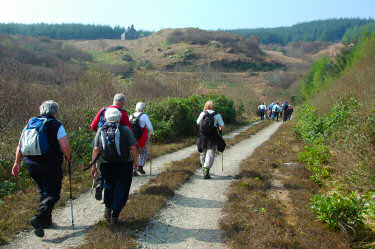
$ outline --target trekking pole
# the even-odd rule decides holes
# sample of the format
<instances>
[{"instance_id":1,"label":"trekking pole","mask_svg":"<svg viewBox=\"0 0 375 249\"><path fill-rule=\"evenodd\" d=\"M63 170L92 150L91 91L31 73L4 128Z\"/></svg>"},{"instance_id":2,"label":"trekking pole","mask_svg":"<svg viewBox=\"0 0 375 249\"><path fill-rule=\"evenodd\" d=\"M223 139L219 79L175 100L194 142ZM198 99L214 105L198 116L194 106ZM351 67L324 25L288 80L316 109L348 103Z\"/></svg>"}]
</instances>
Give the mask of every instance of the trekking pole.
<instances>
[{"instance_id":1,"label":"trekking pole","mask_svg":"<svg viewBox=\"0 0 375 249\"><path fill-rule=\"evenodd\" d=\"M151 146L151 137L149 141L150 145L149 147L151 148L149 148L150 154L150 177L152 174L152 161Z\"/></svg>"},{"instance_id":2,"label":"trekking pole","mask_svg":"<svg viewBox=\"0 0 375 249\"><path fill-rule=\"evenodd\" d=\"M221 153L222 155L222 174L224 169L223 166L223 152Z\"/></svg>"},{"instance_id":3,"label":"trekking pole","mask_svg":"<svg viewBox=\"0 0 375 249\"><path fill-rule=\"evenodd\" d=\"M72 225L73 231L74 229L74 223L73 208L72 188L71 181L72 183L71 178L71 164L68 160L68 170L69 174L70 190L70 194L71 210Z\"/></svg>"},{"instance_id":4,"label":"trekking pole","mask_svg":"<svg viewBox=\"0 0 375 249\"><path fill-rule=\"evenodd\" d=\"M90 193L91 195L93 193L93 189L96 181L95 177L96 179L96 172L95 172L93 177L91 190ZM97 162L95 166L97 169L97 164L98 166Z\"/></svg>"}]
</instances>

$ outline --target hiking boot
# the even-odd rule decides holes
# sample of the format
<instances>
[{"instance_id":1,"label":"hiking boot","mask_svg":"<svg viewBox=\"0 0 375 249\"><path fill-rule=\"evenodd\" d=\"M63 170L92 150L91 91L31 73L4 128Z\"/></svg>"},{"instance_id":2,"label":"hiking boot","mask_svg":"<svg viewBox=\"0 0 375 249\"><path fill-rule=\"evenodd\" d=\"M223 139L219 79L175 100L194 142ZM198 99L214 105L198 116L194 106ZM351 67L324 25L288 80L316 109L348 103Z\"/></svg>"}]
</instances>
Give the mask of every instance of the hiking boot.
<instances>
[{"instance_id":1,"label":"hiking boot","mask_svg":"<svg viewBox=\"0 0 375 249\"><path fill-rule=\"evenodd\" d=\"M100 184L96 186L95 191L95 199L99 201L102 200L103 185Z\"/></svg>"},{"instance_id":2,"label":"hiking boot","mask_svg":"<svg viewBox=\"0 0 375 249\"><path fill-rule=\"evenodd\" d=\"M204 167L203 166L203 171L204 179L211 179L211 178L209 174L209 169L208 169Z\"/></svg>"},{"instance_id":3,"label":"hiking boot","mask_svg":"<svg viewBox=\"0 0 375 249\"><path fill-rule=\"evenodd\" d=\"M107 208L106 206L104 213L104 217L106 221L110 222L111 218L111 212L112 212L111 208Z\"/></svg>"},{"instance_id":4,"label":"hiking boot","mask_svg":"<svg viewBox=\"0 0 375 249\"><path fill-rule=\"evenodd\" d=\"M30 225L34 228L34 232L36 236L40 237L44 237L44 233L43 226L40 220L37 216L33 216L29 221Z\"/></svg>"},{"instance_id":5,"label":"hiking boot","mask_svg":"<svg viewBox=\"0 0 375 249\"><path fill-rule=\"evenodd\" d=\"M45 229L51 227L52 223L52 219L50 219L44 222L42 222L42 226L44 230Z\"/></svg>"},{"instance_id":6,"label":"hiking boot","mask_svg":"<svg viewBox=\"0 0 375 249\"><path fill-rule=\"evenodd\" d=\"M111 217L110 222L111 225L120 225L121 224L118 217Z\"/></svg>"},{"instance_id":7,"label":"hiking boot","mask_svg":"<svg viewBox=\"0 0 375 249\"><path fill-rule=\"evenodd\" d=\"M137 170L139 172L142 174L146 174L147 173L143 170L143 166L139 166Z\"/></svg>"}]
</instances>

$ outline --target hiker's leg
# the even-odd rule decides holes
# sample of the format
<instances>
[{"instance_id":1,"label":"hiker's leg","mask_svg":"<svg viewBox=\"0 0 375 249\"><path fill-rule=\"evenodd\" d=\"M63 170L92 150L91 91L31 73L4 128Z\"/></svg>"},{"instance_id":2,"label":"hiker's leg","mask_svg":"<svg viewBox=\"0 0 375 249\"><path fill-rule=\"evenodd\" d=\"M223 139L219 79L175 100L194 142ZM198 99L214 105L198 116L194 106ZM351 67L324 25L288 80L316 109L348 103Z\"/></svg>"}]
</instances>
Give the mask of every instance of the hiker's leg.
<instances>
[{"instance_id":1,"label":"hiker's leg","mask_svg":"<svg viewBox=\"0 0 375 249\"><path fill-rule=\"evenodd\" d=\"M113 204L112 208L113 212L112 213L112 217L118 217L121 211L126 204L127 200L128 200L132 179L132 162L124 162L123 165L119 165L119 169L116 175L116 176L114 184L114 189Z\"/></svg>"},{"instance_id":2,"label":"hiker's leg","mask_svg":"<svg viewBox=\"0 0 375 249\"><path fill-rule=\"evenodd\" d=\"M36 216L44 225L52 222L52 217L51 213L55 204L60 198L61 185L63 176L62 174L61 165L47 165L47 169L42 165L26 165L30 175L36 183L38 187L39 201L39 206L36 213Z\"/></svg>"},{"instance_id":3,"label":"hiker's leg","mask_svg":"<svg viewBox=\"0 0 375 249\"><path fill-rule=\"evenodd\" d=\"M214 147L207 148L206 152L206 156L204 164L204 168L209 169L212 167L215 157L216 146Z\"/></svg>"},{"instance_id":4,"label":"hiker's leg","mask_svg":"<svg viewBox=\"0 0 375 249\"><path fill-rule=\"evenodd\" d=\"M43 196L39 199L41 200L37 211L37 216L44 225L49 225L52 221L52 211L54 207L54 206L60 198L60 193L62 185L62 180L63 176L61 170L57 170L56 174L47 175L42 177L42 183L44 191Z\"/></svg>"},{"instance_id":5,"label":"hiker's leg","mask_svg":"<svg viewBox=\"0 0 375 249\"><path fill-rule=\"evenodd\" d=\"M116 175L116 172L112 172L113 170L112 164L108 163L104 163L100 165L100 169L104 182L104 202L106 207L108 208L112 208L113 198L113 191L114 179L114 175Z\"/></svg>"},{"instance_id":6,"label":"hiker's leg","mask_svg":"<svg viewBox=\"0 0 375 249\"><path fill-rule=\"evenodd\" d=\"M143 174L147 173L143 170L144 165L145 165L148 153L148 151L147 144L142 148L138 148L137 146L137 151L139 156L138 157L138 171Z\"/></svg>"},{"instance_id":7,"label":"hiker's leg","mask_svg":"<svg viewBox=\"0 0 375 249\"><path fill-rule=\"evenodd\" d=\"M204 166L205 162L206 155L207 149L204 148L202 151L202 153L200 153L200 160L202 167Z\"/></svg>"}]
</instances>

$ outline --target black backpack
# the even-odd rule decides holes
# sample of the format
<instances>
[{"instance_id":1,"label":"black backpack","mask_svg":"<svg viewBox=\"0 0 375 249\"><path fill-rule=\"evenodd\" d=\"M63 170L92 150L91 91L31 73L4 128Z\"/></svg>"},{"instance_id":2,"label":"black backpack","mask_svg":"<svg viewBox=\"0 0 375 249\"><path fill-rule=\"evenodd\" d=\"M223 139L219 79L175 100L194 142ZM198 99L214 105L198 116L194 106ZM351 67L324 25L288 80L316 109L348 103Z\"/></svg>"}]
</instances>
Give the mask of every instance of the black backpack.
<instances>
[{"instance_id":1,"label":"black backpack","mask_svg":"<svg viewBox=\"0 0 375 249\"><path fill-rule=\"evenodd\" d=\"M214 122L215 122L214 116L217 115L217 112L214 112L210 114L206 111L204 115L200 124L200 132L205 135L208 136L217 133L217 127L214 126Z\"/></svg>"},{"instance_id":2,"label":"black backpack","mask_svg":"<svg viewBox=\"0 0 375 249\"><path fill-rule=\"evenodd\" d=\"M121 152L120 145L120 135L119 124L117 123L112 123L106 122L102 127L99 138L99 147L101 151L101 153L102 159L108 162L116 162L121 161L124 157Z\"/></svg>"},{"instance_id":3,"label":"black backpack","mask_svg":"<svg viewBox=\"0 0 375 249\"><path fill-rule=\"evenodd\" d=\"M143 114L142 112L141 114L137 116L139 117L135 117L132 113L130 121L132 128L135 139L138 140L141 138L145 128L142 128L140 125L139 119Z\"/></svg>"}]
</instances>

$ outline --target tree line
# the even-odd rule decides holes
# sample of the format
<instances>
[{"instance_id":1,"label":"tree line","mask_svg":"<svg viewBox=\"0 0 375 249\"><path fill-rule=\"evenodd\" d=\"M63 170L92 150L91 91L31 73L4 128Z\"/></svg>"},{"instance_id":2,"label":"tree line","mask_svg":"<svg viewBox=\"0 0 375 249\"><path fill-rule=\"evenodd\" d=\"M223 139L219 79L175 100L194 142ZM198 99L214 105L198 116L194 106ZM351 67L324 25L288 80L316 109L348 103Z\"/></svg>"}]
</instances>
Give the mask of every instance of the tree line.
<instances>
[{"instance_id":1,"label":"tree line","mask_svg":"<svg viewBox=\"0 0 375 249\"><path fill-rule=\"evenodd\" d=\"M357 27L375 22L375 20L371 18L367 19L357 18L333 18L335 19L317 20L309 22L299 23L290 27L265 28L243 29L220 30L223 31L241 35L245 37L249 37L252 35L259 37L261 42L265 44L274 43L285 45L290 42L305 41L327 41L332 42L341 40L347 29Z\"/></svg>"},{"instance_id":2,"label":"tree line","mask_svg":"<svg viewBox=\"0 0 375 249\"><path fill-rule=\"evenodd\" d=\"M0 23L0 33L3 33L15 35L21 35L38 37L42 36L46 36L52 39L58 39L62 40L77 39L120 39L121 34L126 30L124 27L117 26L113 27L106 25L83 24L75 23L52 24L42 23L29 24L13 23ZM140 36L147 36L153 33L149 31L139 30Z\"/></svg>"}]
</instances>

